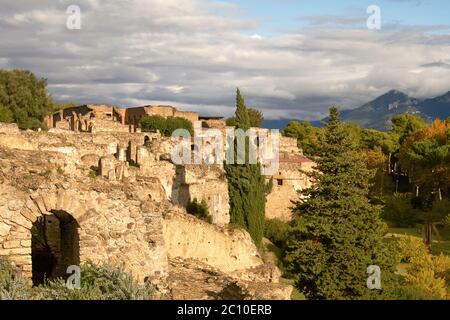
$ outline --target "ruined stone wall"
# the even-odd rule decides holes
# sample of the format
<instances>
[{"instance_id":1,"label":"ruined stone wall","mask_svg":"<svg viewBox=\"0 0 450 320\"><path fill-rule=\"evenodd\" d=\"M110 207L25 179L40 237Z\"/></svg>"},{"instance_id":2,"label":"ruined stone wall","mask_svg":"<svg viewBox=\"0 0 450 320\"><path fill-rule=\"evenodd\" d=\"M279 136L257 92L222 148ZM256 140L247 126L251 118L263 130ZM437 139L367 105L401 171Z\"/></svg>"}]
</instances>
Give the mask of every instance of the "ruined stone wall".
<instances>
[{"instance_id":1,"label":"ruined stone wall","mask_svg":"<svg viewBox=\"0 0 450 320\"><path fill-rule=\"evenodd\" d=\"M224 272L230 272L260 266L263 262L249 234L245 231L238 229L231 230L213 225L195 218L193 216L174 213L172 216L166 217L163 221L163 233L169 257L177 257L190 258L198 260L208 264Z\"/></svg>"},{"instance_id":2,"label":"ruined stone wall","mask_svg":"<svg viewBox=\"0 0 450 320\"><path fill-rule=\"evenodd\" d=\"M124 263L127 270L131 272L141 281L146 277L163 276L167 271L167 259L161 231L162 215L156 204L142 201L127 194L120 190L115 189L104 192L95 191L95 187L88 190L81 190L73 185L59 188L55 186L48 186L30 193L21 191L14 187L2 184L0 191L0 256L5 256L23 271L26 276L31 277L33 268L32 253L32 231L38 220L43 217L50 216L56 211L64 211L76 220L78 224L79 242L71 245L79 247L79 259L81 263L91 261L98 263L108 262L116 265ZM52 252L58 260L61 256L61 251L68 252L63 248ZM49 246L58 248L59 244L55 242L55 238L50 237Z\"/></svg>"},{"instance_id":3,"label":"ruined stone wall","mask_svg":"<svg viewBox=\"0 0 450 320\"><path fill-rule=\"evenodd\" d=\"M175 110L173 115L174 117L178 117L186 119L191 122L194 123L194 122L199 120L199 114L196 112L191 112L179 111Z\"/></svg>"},{"instance_id":4,"label":"ruined stone wall","mask_svg":"<svg viewBox=\"0 0 450 320\"><path fill-rule=\"evenodd\" d=\"M188 165L179 168L182 170L181 177L181 183L186 186L187 199L185 199L180 204L186 207L188 201L194 201L196 198L200 203L203 199L208 206L208 211L212 218L212 223L223 226L228 225L230 220L229 211L228 183L226 179L224 170L222 165Z\"/></svg>"},{"instance_id":5,"label":"ruined stone wall","mask_svg":"<svg viewBox=\"0 0 450 320\"><path fill-rule=\"evenodd\" d=\"M303 155L303 151L299 148L298 147L296 138L285 137L285 136L280 135L280 153L285 153L293 155Z\"/></svg>"},{"instance_id":6,"label":"ruined stone wall","mask_svg":"<svg viewBox=\"0 0 450 320\"><path fill-rule=\"evenodd\" d=\"M202 120L202 126L205 128L209 128L224 129L226 126L226 121L222 119L205 119L207 120Z\"/></svg>"},{"instance_id":7,"label":"ruined stone wall","mask_svg":"<svg viewBox=\"0 0 450 320\"><path fill-rule=\"evenodd\" d=\"M9 134L20 134L20 131L16 123L4 123L0 122L0 133Z\"/></svg>"},{"instance_id":8,"label":"ruined stone wall","mask_svg":"<svg viewBox=\"0 0 450 320\"><path fill-rule=\"evenodd\" d=\"M226 272L240 271L264 265L248 233L241 230L232 231L200 220L188 214L179 204L196 198L207 202L215 224L223 225L228 224L228 193L221 166L194 165L190 166L176 166L169 160L174 144L170 139L163 138L157 133L75 133L18 131L15 127L1 125L0 130L0 256L6 257L22 270L26 276L32 277L37 255L50 254L59 262L53 266L55 274L63 274L68 264L90 261L100 263L125 264L126 269L141 281L148 277L154 283L164 283L168 268L167 257L194 258ZM45 245L36 244L34 230L43 224L47 241ZM117 169L124 168L130 172L119 176ZM239 277L249 278L249 272L239 272ZM114 180L110 177L114 170Z\"/></svg>"},{"instance_id":9,"label":"ruined stone wall","mask_svg":"<svg viewBox=\"0 0 450 320\"><path fill-rule=\"evenodd\" d=\"M90 121L93 125L92 130L91 128L92 133L105 132L133 132L133 128L128 125L125 125L120 122L111 120L96 118L95 118Z\"/></svg>"},{"instance_id":10,"label":"ruined stone wall","mask_svg":"<svg viewBox=\"0 0 450 320\"><path fill-rule=\"evenodd\" d=\"M311 178L307 176L306 172L311 172L314 162L306 162L302 163L280 163L279 173L271 177L266 177L266 183L272 178L273 188L266 198L266 205L265 207L267 219L278 219L287 222L292 220L292 207L294 206L293 202L298 201L302 196L299 191L309 188L312 184Z\"/></svg>"}]
</instances>

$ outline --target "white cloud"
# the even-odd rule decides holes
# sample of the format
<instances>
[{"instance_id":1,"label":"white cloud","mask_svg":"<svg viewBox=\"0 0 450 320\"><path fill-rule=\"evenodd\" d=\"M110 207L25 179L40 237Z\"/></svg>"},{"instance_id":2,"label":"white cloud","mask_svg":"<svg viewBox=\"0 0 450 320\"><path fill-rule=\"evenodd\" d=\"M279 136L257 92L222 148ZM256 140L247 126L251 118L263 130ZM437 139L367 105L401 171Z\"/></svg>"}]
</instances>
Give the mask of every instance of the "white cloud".
<instances>
[{"instance_id":1,"label":"white cloud","mask_svg":"<svg viewBox=\"0 0 450 320\"><path fill-rule=\"evenodd\" d=\"M336 103L346 107L355 107L375 96L394 88L419 96L436 95L450 90L450 69L446 67L450 45L450 37L441 32L445 27L423 27L385 26L380 32L348 26L353 21L344 19L346 27L341 29L336 26L336 17L330 17L333 21L327 28L326 16L311 19L321 24L273 36L262 35L257 31L258 22L244 18L241 9L233 3L196 0L76 0L82 11L82 30L66 30L66 9L73 1L49 1L2 0L0 16L0 29L2 33L2 45L0 49L0 66L11 68L27 68L48 79L54 98L80 102L104 102L130 106L161 102L172 104L185 110L194 110L206 114L231 115L233 110L235 88L239 86L246 97L248 105L263 109L267 118L297 117L307 119L317 119L325 114L330 104Z\"/></svg>"}]
</instances>

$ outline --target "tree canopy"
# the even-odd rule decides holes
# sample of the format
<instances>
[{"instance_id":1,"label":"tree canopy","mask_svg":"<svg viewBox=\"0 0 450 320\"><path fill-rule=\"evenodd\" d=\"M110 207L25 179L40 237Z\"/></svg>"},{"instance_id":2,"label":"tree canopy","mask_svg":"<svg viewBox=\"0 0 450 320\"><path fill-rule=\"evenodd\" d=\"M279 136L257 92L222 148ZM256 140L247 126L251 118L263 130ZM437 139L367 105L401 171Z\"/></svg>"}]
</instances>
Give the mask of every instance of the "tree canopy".
<instances>
[{"instance_id":1,"label":"tree canopy","mask_svg":"<svg viewBox=\"0 0 450 320\"><path fill-rule=\"evenodd\" d=\"M330 119L325 129L317 163L317 171L310 174L317 182L303 193L307 200L300 200L294 209L294 214L300 225L306 226L306 230L300 231L292 238L287 258L290 271L297 276L296 287L310 299L357 299L378 296L387 291L393 274L394 262L383 242L383 237L386 227L380 218L380 207L370 203L368 196L370 183L373 173L366 166L352 139L348 134L348 128L341 122L337 108L333 107L330 111ZM378 265L383 271L383 291L370 290L366 287L367 269L371 265Z\"/></svg>"},{"instance_id":2,"label":"tree canopy","mask_svg":"<svg viewBox=\"0 0 450 320\"><path fill-rule=\"evenodd\" d=\"M0 69L0 104L9 109L12 113L13 121L17 123L20 128L25 129L37 129L46 127L43 122L44 118L54 110L54 102L47 90L47 79L37 79L33 72L22 70L8 70ZM5 110L1 114L6 115ZM10 119L9 115L6 119Z\"/></svg>"}]
</instances>

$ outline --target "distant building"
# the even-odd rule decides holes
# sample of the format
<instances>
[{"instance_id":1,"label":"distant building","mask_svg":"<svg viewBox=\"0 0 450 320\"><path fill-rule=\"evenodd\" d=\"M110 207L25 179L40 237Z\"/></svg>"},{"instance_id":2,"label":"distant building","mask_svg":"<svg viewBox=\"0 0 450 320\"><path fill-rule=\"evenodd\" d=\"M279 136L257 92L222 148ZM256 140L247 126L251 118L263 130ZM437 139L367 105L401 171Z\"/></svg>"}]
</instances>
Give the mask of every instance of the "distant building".
<instances>
[{"instance_id":1,"label":"distant building","mask_svg":"<svg viewBox=\"0 0 450 320\"><path fill-rule=\"evenodd\" d=\"M299 154L295 155L281 152L279 162L279 169L278 173L272 176L266 176L266 181L272 180L273 186L271 192L267 195L266 208L266 219L279 219L286 222L292 220L292 207L294 206L293 202L300 200L302 196L299 192L312 186L313 180L307 175L314 170L315 162Z\"/></svg>"},{"instance_id":2,"label":"distant building","mask_svg":"<svg viewBox=\"0 0 450 320\"><path fill-rule=\"evenodd\" d=\"M103 104L86 104L61 110L50 115L46 119L47 126L50 128L55 128L81 132L105 131L110 132L114 131L119 132L134 132L138 131L140 119L147 115L158 115L164 117L179 117L184 118L192 122L200 120L197 112L187 112L179 111L175 108L171 106L150 106L152 105L130 108L124 108L116 106Z\"/></svg>"}]
</instances>

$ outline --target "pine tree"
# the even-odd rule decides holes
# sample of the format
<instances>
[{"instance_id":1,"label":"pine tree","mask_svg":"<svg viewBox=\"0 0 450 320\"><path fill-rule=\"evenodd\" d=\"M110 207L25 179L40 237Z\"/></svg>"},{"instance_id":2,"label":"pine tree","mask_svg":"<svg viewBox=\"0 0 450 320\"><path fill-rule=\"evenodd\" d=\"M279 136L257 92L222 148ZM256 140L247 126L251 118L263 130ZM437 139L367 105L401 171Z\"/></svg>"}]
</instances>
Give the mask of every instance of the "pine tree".
<instances>
[{"instance_id":1,"label":"pine tree","mask_svg":"<svg viewBox=\"0 0 450 320\"><path fill-rule=\"evenodd\" d=\"M352 299L377 297L389 290L395 264L382 241L385 226L379 217L381 208L370 203L368 196L372 172L366 168L360 153L356 152L355 144L346 132L345 127L341 122L337 108L333 107L330 110L330 119L326 127L317 162L317 171L311 174L316 181L313 187L304 192L308 199L299 201L293 210L296 217L296 224L304 227L290 240L287 259L290 271L296 275L296 287L310 299ZM368 290L367 285L367 268L372 264L380 267L383 290Z\"/></svg>"},{"instance_id":2,"label":"pine tree","mask_svg":"<svg viewBox=\"0 0 450 320\"><path fill-rule=\"evenodd\" d=\"M230 220L231 224L237 225L248 230L254 241L258 246L261 242L264 230L265 210L265 183L264 178L261 174L261 167L260 163L254 164L249 164L249 150L250 144L247 136L245 146L245 164L225 164L225 169L228 182L228 187L230 207ZM246 131L250 128L250 123L244 99L237 88L236 101L236 110L235 114L236 124L236 128ZM233 142L235 147L233 156L236 161L237 155L237 141L236 138Z\"/></svg>"}]
</instances>

